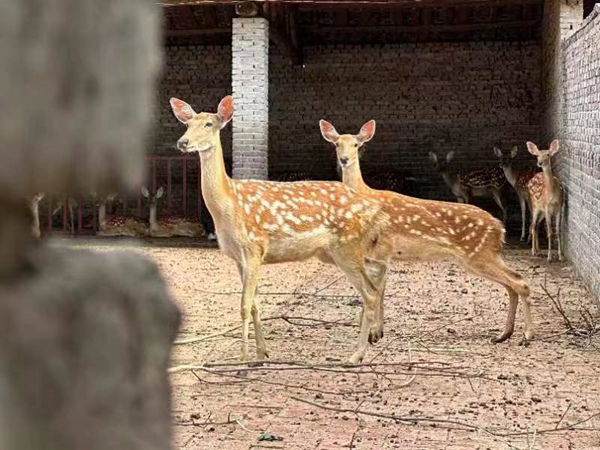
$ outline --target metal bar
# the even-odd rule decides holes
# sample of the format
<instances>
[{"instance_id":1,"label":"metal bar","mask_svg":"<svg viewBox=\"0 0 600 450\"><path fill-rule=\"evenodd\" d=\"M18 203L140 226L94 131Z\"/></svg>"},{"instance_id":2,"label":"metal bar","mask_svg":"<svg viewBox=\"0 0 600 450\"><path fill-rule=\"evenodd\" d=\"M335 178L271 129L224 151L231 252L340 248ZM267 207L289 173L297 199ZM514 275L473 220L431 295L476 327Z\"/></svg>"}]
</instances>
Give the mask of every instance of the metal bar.
<instances>
[{"instance_id":1,"label":"metal bar","mask_svg":"<svg viewBox=\"0 0 600 450\"><path fill-rule=\"evenodd\" d=\"M152 192L156 192L157 187L156 182L156 161L154 158L152 161Z\"/></svg>"},{"instance_id":2,"label":"metal bar","mask_svg":"<svg viewBox=\"0 0 600 450\"><path fill-rule=\"evenodd\" d=\"M81 203L78 203L78 233L80 234L82 233L83 225L82 227L83 218L82 207Z\"/></svg>"},{"instance_id":3,"label":"metal bar","mask_svg":"<svg viewBox=\"0 0 600 450\"><path fill-rule=\"evenodd\" d=\"M169 159L167 165L167 211L169 216L171 215L172 201L172 179L171 181L172 175L171 171L172 169L172 159Z\"/></svg>"},{"instance_id":4,"label":"metal bar","mask_svg":"<svg viewBox=\"0 0 600 450\"><path fill-rule=\"evenodd\" d=\"M96 205L94 201L93 210L92 208L93 220L93 229L94 233L97 233L98 229L97 228L97 216Z\"/></svg>"},{"instance_id":5,"label":"metal bar","mask_svg":"<svg viewBox=\"0 0 600 450\"><path fill-rule=\"evenodd\" d=\"M68 202L68 198L65 198L65 199L63 203L63 218L62 216L63 222L63 230L66 234L67 230L67 218Z\"/></svg>"},{"instance_id":6,"label":"metal bar","mask_svg":"<svg viewBox=\"0 0 600 450\"><path fill-rule=\"evenodd\" d=\"M187 215L187 159L183 159L183 172L182 176L183 184L183 193L182 191L183 199L183 216L186 217Z\"/></svg>"},{"instance_id":7,"label":"metal bar","mask_svg":"<svg viewBox=\"0 0 600 450\"><path fill-rule=\"evenodd\" d=\"M51 232L53 227L52 220L52 200L51 196L48 196L48 220L47 218L48 226L48 231Z\"/></svg>"}]
</instances>

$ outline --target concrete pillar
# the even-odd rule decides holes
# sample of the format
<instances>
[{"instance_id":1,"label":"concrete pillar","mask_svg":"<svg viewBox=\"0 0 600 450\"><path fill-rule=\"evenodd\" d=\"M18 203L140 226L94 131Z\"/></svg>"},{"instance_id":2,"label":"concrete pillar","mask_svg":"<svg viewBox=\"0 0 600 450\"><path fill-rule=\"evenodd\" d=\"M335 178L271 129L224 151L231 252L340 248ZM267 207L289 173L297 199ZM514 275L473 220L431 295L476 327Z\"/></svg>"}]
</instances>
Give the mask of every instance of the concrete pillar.
<instances>
[{"instance_id":1,"label":"concrete pillar","mask_svg":"<svg viewBox=\"0 0 600 450\"><path fill-rule=\"evenodd\" d=\"M252 18L234 18L232 30L232 84L235 110L233 122L233 177L239 179L268 179L268 60L269 40L269 24L266 19L258 17Z\"/></svg>"}]
</instances>

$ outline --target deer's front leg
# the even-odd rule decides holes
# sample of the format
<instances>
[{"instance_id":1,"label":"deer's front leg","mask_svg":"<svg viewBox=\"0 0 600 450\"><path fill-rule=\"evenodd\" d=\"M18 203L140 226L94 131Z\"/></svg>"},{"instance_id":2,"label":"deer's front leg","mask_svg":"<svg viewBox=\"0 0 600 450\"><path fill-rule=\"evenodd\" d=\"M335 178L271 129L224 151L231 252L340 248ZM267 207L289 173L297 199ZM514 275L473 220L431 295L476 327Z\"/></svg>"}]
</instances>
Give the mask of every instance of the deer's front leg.
<instances>
[{"instance_id":1,"label":"deer's front leg","mask_svg":"<svg viewBox=\"0 0 600 450\"><path fill-rule=\"evenodd\" d=\"M266 355L266 348L260 320L260 313L255 303L255 299L257 290L258 276L260 264L256 258L248 258L237 265L242 279L243 289L241 303L242 333L242 340L241 361L248 361L248 344L250 319L251 315L254 319L255 335L257 346L257 355L258 359L263 359Z\"/></svg>"},{"instance_id":2,"label":"deer's front leg","mask_svg":"<svg viewBox=\"0 0 600 450\"><path fill-rule=\"evenodd\" d=\"M378 299L378 306L376 307L374 319L370 329L368 342L372 344L377 342L384 336L384 308L383 303L387 278L387 265L383 262L368 258L365 258L367 274L375 286L376 286Z\"/></svg>"},{"instance_id":3,"label":"deer's front leg","mask_svg":"<svg viewBox=\"0 0 600 450\"><path fill-rule=\"evenodd\" d=\"M527 213L526 215L527 207L527 203L525 199L523 196L519 196L519 200L521 211L522 226L522 230L520 240L523 241L526 239L526 221Z\"/></svg>"}]
</instances>

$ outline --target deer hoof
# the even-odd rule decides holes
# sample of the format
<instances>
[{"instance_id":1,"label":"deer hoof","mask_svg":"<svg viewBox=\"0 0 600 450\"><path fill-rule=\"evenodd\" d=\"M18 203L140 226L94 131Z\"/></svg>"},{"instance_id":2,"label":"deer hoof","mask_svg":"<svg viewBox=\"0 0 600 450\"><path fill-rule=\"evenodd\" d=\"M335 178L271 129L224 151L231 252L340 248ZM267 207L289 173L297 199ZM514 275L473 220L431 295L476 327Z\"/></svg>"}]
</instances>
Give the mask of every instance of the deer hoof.
<instances>
[{"instance_id":1,"label":"deer hoof","mask_svg":"<svg viewBox=\"0 0 600 450\"><path fill-rule=\"evenodd\" d=\"M368 340L370 344L374 344L383 338L384 333L382 327L377 327L375 328L370 330L369 336Z\"/></svg>"},{"instance_id":2,"label":"deer hoof","mask_svg":"<svg viewBox=\"0 0 600 450\"><path fill-rule=\"evenodd\" d=\"M503 333L502 335L492 338L491 341L494 344L502 343L503 342L510 338L512 334L512 332L510 333Z\"/></svg>"},{"instance_id":3,"label":"deer hoof","mask_svg":"<svg viewBox=\"0 0 600 450\"><path fill-rule=\"evenodd\" d=\"M348 359L348 365L355 365L361 363L364 357L364 355L358 352L354 354Z\"/></svg>"},{"instance_id":4,"label":"deer hoof","mask_svg":"<svg viewBox=\"0 0 600 450\"><path fill-rule=\"evenodd\" d=\"M531 342L531 340L524 336L519 343L519 346L528 347L530 346Z\"/></svg>"}]
</instances>

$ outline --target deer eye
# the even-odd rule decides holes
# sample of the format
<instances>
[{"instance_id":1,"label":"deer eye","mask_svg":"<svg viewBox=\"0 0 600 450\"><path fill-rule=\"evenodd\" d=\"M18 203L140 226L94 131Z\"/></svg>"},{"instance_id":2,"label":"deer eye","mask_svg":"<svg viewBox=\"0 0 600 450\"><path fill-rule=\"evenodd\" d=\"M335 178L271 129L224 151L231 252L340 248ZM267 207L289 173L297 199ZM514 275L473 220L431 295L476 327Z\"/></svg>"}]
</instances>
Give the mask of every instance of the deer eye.
<instances>
[{"instance_id":1,"label":"deer eye","mask_svg":"<svg viewBox=\"0 0 600 450\"><path fill-rule=\"evenodd\" d=\"M208 121L205 125L205 127L212 127L213 125L213 123L209 122Z\"/></svg>"},{"instance_id":2,"label":"deer eye","mask_svg":"<svg viewBox=\"0 0 600 450\"><path fill-rule=\"evenodd\" d=\"M358 143L356 143L355 142L354 147L358 147Z\"/></svg>"}]
</instances>

